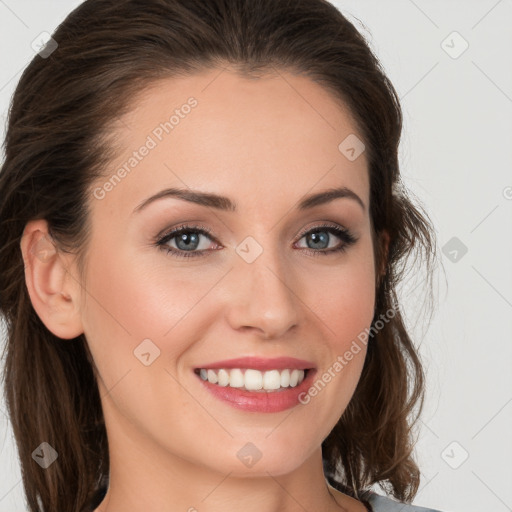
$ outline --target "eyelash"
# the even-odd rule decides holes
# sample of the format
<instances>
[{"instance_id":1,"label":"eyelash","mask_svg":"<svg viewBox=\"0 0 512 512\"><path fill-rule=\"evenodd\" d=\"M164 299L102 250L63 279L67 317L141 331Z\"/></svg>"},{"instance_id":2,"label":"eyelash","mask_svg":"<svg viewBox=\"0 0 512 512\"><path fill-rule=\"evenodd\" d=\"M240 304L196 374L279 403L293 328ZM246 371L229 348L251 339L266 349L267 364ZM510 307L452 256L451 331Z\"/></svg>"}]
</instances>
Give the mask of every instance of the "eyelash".
<instances>
[{"instance_id":1,"label":"eyelash","mask_svg":"<svg viewBox=\"0 0 512 512\"><path fill-rule=\"evenodd\" d=\"M189 232L202 234L217 243L210 229L204 226L183 224L165 234L156 240L155 245L166 252L167 254L171 253L178 258L186 258L202 256L204 252L210 252L210 250L196 251L186 251L178 250L172 247L166 246L168 242L180 234ZM313 256L326 255L337 253L343 253L358 240L348 229L330 225L324 224L309 229L301 233L299 240L311 233L325 231L339 237L342 241L340 246L326 250L317 250L306 248L302 248L306 253Z\"/></svg>"}]
</instances>

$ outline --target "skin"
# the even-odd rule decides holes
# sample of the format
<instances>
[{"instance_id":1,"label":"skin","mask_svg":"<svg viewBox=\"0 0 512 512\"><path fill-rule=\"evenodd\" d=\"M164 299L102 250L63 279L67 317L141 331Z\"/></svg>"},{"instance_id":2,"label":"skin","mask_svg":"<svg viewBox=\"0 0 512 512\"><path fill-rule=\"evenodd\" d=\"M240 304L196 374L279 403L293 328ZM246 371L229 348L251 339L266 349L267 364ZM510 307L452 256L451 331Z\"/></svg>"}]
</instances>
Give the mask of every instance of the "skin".
<instances>
[{"instance_id":1,"label":"skin","mask_svg":"<svg viewBox=\"0 0 512 512\"><path fill-rule=\"evenodd\" d=\"M199 102L103 199L90 198L92 230L87 253L85 280L81 285L74 255L53 251L44 219L27 223L21 245L26 267L27 286L34 307L46 326L64 341L85 333L95 364L110 447L110 488L96 512L141 511L212 511L242 509L248 512L314 510L364 512L362 503L327 486L322 469L321 444L344 412L359 379L366 352L365 346L310 403L277 413L253 413L233 408L209 394L192 370L208 362L242 356L290 356L313 361L320 376L348 349L357 335L372 324L375 296L375 273L369 211L369 178L365 154L350 162L337 148L350 133L360 136L348 111L323 88L306 77L282 71L254 81L227 70L215 69L187 78L161 80L135 98L130 111L114 128L121 151L96 187L101 186L145 142L154 129L192 96ZM210 252L194 258L177 258L154 244L156 235L186 222L211 228L214 239L201 235L200 248ZM136 214L132 211L148 197L168 187L181 187L224 195L237 203L238 212L222 211L172 198L157 200ZM343 252L314 256L305 250L321 252L301 233L324 223L348 229L358 240ZM361 198L366 208L345 197L301 212L294 207L304 195L346 185ZM264 251L254 262L248 263L234 250L248 235L254 238ZM161 354L147 367L133 355L144 338L152 340ZM249 441L262 453L261 459L249 469L235 455ZM330 233L329 249L346 242Z\"/></svg>"}]
</instances>

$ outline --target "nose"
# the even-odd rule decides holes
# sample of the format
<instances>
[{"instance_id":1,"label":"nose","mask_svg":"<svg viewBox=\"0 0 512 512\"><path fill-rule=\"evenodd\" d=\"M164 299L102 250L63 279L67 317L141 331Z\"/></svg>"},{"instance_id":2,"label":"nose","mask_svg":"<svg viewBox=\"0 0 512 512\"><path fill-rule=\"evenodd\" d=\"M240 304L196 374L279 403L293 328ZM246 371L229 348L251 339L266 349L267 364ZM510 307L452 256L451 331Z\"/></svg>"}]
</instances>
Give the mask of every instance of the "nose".
<instances>
[{"instance_id":1,"label":"nose","mask_svg":"<svg viewBox=\"0 0 512 512\"><path fill-rule=\"evenodd\" d=\"M254 262L249 263L242 258L237 256L235 267L231 273L231 284L227 316L228 321L233 329L241 331L255 331L265 339L275 339L285 336L290 330L298 325L301 303L296 290L292 289L291 283L292 279L291 270L277 253L267 248Z\"/></svg>"}]
</instances>

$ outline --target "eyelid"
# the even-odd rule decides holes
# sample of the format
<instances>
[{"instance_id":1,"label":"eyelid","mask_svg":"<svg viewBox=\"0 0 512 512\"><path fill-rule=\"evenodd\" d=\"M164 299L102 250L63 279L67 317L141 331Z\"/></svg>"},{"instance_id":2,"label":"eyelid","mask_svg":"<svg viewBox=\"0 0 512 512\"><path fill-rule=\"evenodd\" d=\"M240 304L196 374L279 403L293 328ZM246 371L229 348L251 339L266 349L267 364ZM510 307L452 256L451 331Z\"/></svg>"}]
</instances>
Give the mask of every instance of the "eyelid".
<instances>
[{"instance_id":1,"label":"eyelid","mask_svg":"<svg viewBox=\"0 0 512 512\"><path fill-rule=\"evenodd\" d=\"M202 232L217 243L219 243L213 233L213 229L201 224L190 224L184 223L174 227L165 229L156 235L155 241L160 241L170 235L182 230L186 230ZM322 228L329 228L340 229L343 231L351 232L348 229L335 223L327 222L305 228L299 232L298 239L300 239L311 231Z\"/></svg>"},{"instance_id":2,"label":"eyelid","mask_svg":"<svg viewBox=\"0 0 512 512\"><path fill-rule=\"evenodd\" d=\"M312 231L319 230L323 228L331 228L344 231L349 231L348 229L338 224L334 223L326 222L327 223L316 224L312 226L305 228L301 230L298 236L298 239L300 239L305 235L311 232Z\"/></svg>"},{"instance_id":3,"label":"eyelid","mask_svg":"<svg viewBox=\"0 0 512 512\"><path fill-rule=\"evenodd\" d=\"M220 245L221 245L218 241L213 234L213 230L210 228L201 224L190 224L184 223L179 225L172 228L168 228L162 231L156 235L155 239L155 243L159 243L162 244L171 239L178 233L181 231L196 231L201 233L207 236Z\"/></svg>"}]
</instances>

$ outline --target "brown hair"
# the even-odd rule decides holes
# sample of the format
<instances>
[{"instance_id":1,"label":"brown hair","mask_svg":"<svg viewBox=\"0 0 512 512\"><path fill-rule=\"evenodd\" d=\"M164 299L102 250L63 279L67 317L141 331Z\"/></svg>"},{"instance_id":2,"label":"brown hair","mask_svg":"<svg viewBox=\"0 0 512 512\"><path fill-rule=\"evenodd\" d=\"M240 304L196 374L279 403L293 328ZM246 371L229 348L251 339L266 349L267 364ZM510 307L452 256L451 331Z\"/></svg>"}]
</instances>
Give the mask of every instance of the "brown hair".
<instances>
[{"instance_id":1,"label":"brown hair","mask_svg":"<svg viewBox=\"0 0 512 512\"><path fill-rule=\"evenodd\" d=\"M109 132L114 121L129 109L133 95L160 78L183 76L228 64L244 76L257 76L267 70L290 70L315 80L348 106L364 138L369 166L371 216L376 268L384 271L377 275L374 325L391 308L395 315L380 329L372 331L360 381L346 410L322 446L326 471L339 470L339 482L346 493L357 498L363 488L377 482L390 494L403 501L413 500L419 485L419 470L413 458L413 427L423 406L424 372L397 305L396 285L404 278L405 263L413 252L422 250L429 278L435 246L432 227L426 214L419 211L400 182L398 156L402 116L397 94L361 34L334 6L324 0L116 0L87 0L72 12L52 35L59 47L48 56L36 55L23 73L11 102L5 144L5 159L0 174L0 307L7 324L4 380L6 399L19 453L26 496L30 511L79 511L89 505L109 470L107 436L91 357L84 335L65 343L46 328L33 309L25 283L20 241L26 223L33 219L47 219L51 235L61 251L75 252L82 270L90 231L88 205L92 183L103 174L113 152ZM32 460L32 451L45 440L59 452L58 460L44 471ZM385 229L391 237L387 255L384 251L381 235Z\"/></svg>"}]
</instances>

